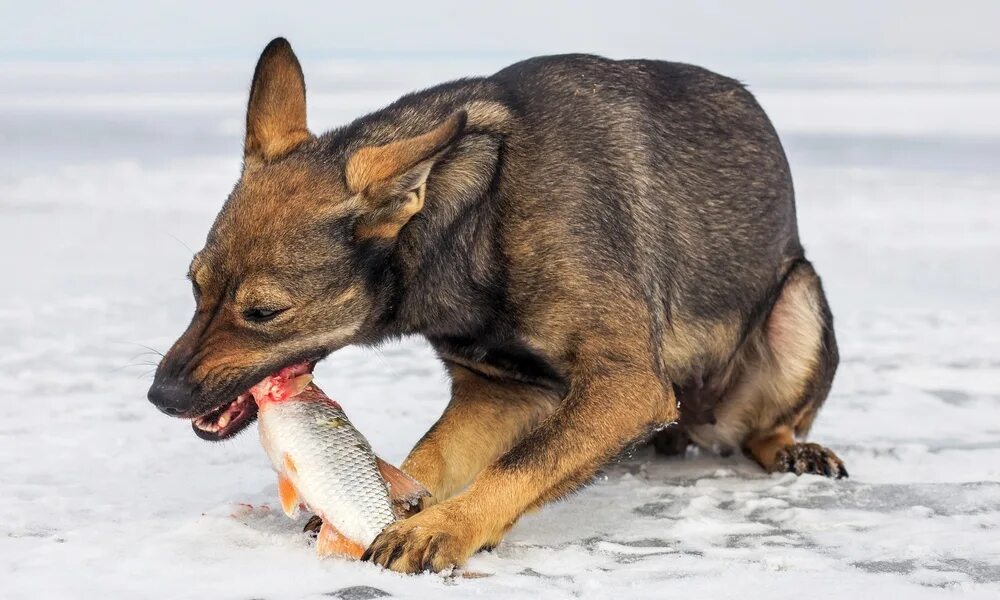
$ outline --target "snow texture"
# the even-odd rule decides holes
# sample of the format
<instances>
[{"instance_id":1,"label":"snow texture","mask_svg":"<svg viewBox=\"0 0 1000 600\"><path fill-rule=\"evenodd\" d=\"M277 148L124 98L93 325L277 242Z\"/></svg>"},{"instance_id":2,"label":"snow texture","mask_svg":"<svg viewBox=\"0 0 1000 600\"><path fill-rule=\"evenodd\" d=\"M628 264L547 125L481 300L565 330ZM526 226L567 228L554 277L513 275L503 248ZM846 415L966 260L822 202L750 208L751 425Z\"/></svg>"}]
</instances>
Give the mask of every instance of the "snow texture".
<instances>
[{"instance_id":1,"label":"snow texture","mask_svg":"<svg viewBox=\"0 0 1000 600\"><path fill-rule=\"evenodd\" d=\"M851 472L849 481L765 474L743 457L723 458L700 452L666 460L644 448L607 469L582 491L521 520L496 550L476 555L459 574L403 577L366 564L316 559L309 541L278 509L273 473L253 431L215 446L195 438L188 423L162 416L144 399L157 350L165 350L190 319L192 302L184 270L238 174L248 64L21 63L0 68L0 270L3 274L0 326L0 593L3 598L228 598L525 597L871 598L1000 598L1000 143L1000 70L987 65L849 64L728 65L725 71L751 83L785 140L797 185L802 238L826 285L836 318L843 363L811 438L838 451ZM445 376L424 342L409 340L377 350L345 349L321 364L316 377L385 458L398 464L448 400ZM306 62L314 130L336 126L405 92L462 74L491 71L497 63Z\"/></svg>"}]
</instances>

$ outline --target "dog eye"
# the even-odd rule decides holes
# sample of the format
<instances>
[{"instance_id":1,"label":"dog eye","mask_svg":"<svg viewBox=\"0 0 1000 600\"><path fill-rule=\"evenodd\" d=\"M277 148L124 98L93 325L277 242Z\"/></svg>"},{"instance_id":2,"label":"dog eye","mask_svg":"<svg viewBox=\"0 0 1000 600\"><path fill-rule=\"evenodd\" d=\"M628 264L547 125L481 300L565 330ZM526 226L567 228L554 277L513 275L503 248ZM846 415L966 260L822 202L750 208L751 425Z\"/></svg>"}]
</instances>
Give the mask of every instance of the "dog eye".
<instances>
[{"instance_id":1,"label":"dog eye","mask_svg":"<svg viewBox=\"0 0 1000 600\"><path fill-rule=\"evenodd\" d=\"M263 323L271 320L287 309L249 308L242 313L245 320L256 323Z\"/></svg>"}]
</instances>

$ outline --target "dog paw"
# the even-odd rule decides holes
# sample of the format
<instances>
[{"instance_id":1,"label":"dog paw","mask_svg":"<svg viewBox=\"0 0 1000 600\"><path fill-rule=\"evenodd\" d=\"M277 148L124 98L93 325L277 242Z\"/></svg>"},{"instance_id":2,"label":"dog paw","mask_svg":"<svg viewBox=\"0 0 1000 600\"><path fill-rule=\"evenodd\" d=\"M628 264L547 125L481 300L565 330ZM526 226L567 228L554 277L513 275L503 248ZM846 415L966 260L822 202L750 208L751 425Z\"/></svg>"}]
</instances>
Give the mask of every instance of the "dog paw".
<instances>
[{"instance_id":1,"label":"dog paw","mask_svg":"<svg viewBox=\"0 0 1000 600\"><path fill-rule=\"evenodd\" d=\"M775 456L774 472L790 472L798 475L807 474L816 474L839 479L848 477L848 472L840 458L832 451L818 444L812 443L798 443L781 448Z\"/></svg>"},{"instance_id":2,"label":"dog paw","mask_svg":"<svg viewBox=\"0 0 1000 600\"><path fill-rule=\"evenodd\" d=\"M443 503L433 506L413 516L390 525L378 535L361 558L401 573L416 573L426 571L438 572L462 565L482 544L477 541L471 522Z\"/></svg>"}]
</instances>

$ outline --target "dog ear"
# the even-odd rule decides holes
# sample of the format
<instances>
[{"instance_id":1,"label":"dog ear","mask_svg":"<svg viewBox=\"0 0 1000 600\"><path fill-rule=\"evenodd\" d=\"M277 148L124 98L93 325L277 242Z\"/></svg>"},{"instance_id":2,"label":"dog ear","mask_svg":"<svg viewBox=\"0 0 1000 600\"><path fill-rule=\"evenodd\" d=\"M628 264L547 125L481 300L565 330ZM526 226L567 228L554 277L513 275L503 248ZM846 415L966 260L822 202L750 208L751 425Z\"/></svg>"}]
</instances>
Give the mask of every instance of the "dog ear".
<instances>
[{"instance_id":1,"label":"dog ear","mask_svg":"<svg viewBox=\"0 0 1000 600\"><path fill-rule=\"evenodd\" d=\"M251 88L246 117L246 134L244 148L245 160L271 160L287 154L312 136L307 128L306 115L305 82L301 67L288 41L283 38L276 38L265 47L257 63Z\"/></svg>"},{"instance_id":2,"label":"dog ear","mask_svg":"<svg viewBox=\"0 0 1000 600\"><path fill-rule=\"evenodd\" d=\"M359 224L357 232L358 237L391 239L396 237L403 226L423 208L427 180L435 164L462 135L467 120L466 111L458 111L438 126L424 134L378 146L366 146L355 151L346 163L345 176L349 190L360 198L366 213Z\"/></svg>"}]
</instances>

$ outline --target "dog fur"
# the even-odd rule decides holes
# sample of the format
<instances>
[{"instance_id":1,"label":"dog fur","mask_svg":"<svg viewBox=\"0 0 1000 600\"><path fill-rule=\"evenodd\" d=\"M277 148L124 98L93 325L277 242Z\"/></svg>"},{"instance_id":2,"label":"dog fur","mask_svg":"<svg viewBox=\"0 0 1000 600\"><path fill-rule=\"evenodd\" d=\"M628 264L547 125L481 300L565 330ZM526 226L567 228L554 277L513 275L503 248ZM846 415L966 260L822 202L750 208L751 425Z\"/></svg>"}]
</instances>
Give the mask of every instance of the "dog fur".
<instances>
[{"instance_id":1,"label":"dog fur","mask_svg":"<svg viewBox=\"0 0 1000 600\"><path fill-rule=\"evenodd\" d=\"M388 527L369 548L365 558L399 571L439 570L463 563L475 550L495 545L524 512L573 490L624 448L658 430L656 447L675 452L692 442L723 451L742 450L768 470L847 475L838 457L821 446L802 442L828 393L838 360L831 314L818 277L798 240L791 174L776 132L753 96L739 82L684 63L569 55L533 58L486 77L459 80L405 96L389 106L321 136L308 132L303 72L287 41L278 38L265 48L254 75L248 108L244 171L190 268L198 305L191 325L162 360L150 392L150 400L167 413L190 419L224 405L262 378L287 364L318 359L348 344L376 344L399 336L422 335L434 346L452 378L452 399L440 419L415 447L402 466L432 492L421 513Z\"/></svg>"}]
</instances>

